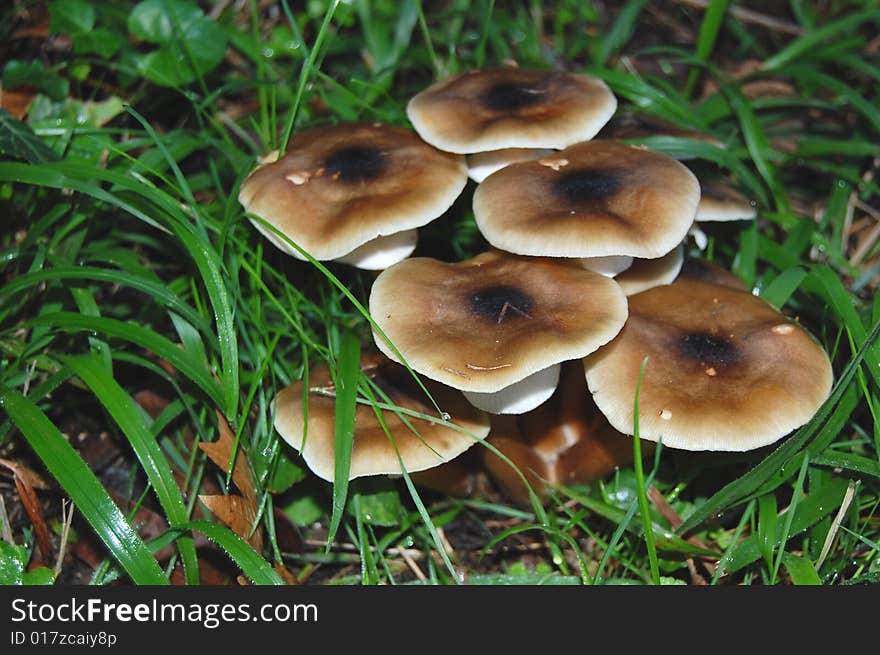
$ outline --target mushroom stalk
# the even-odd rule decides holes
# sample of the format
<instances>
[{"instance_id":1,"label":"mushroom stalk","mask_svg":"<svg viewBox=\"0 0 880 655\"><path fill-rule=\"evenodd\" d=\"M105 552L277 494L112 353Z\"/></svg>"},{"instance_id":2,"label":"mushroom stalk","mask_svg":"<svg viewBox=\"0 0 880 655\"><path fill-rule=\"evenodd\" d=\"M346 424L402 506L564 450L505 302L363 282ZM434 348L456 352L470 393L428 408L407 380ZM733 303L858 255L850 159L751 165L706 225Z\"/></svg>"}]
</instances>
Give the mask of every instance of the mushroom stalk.
<instances>
[{"instance_id":1,"label":"mushroom stalk","mask_svg":"<svg viewBox=\"0 0 880 655\"><path fill-rule=\"evenodd\" d=\"M406 258L414 251L417 244L418 234L418 229L411 229L384 236L378 237L365 243L349 253L334 260L367 270L382 270Z\"/></svg>"},{"instance_id":2,"label":"mushroom stalk","mask_svg":"<svg viewBox=\"0 0 880 655\"><path fill-rule=\"evenodd\" d=\"M612 278L631 267L633 263L633 257L625 255L610 255L608 256L600 256L579 258L580 263L584 268L608 277Z\"/></svg>"},{"instance_id":3,"label":"mushroom stalk","mask_svg":"<svg viewBox=\"0 0 880 655\"><path fill-rule=\"evenodd\" d=\"M555 364L530 375L515 383L494 392L481 392L463 391L464 395L471 404L480 409L493 414L522 414L537 407L550 398L558 385L560 372L560 364Z\"/></svg>"}]
</instances>

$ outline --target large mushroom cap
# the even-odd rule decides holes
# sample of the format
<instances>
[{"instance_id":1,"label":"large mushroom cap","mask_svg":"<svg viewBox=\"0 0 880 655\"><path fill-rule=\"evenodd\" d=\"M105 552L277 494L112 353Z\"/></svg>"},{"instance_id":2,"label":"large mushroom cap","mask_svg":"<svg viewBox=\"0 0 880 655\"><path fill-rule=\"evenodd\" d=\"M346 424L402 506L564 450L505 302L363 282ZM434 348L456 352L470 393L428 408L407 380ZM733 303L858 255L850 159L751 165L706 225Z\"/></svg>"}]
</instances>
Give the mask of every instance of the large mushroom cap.
<instances>
[{"instance_id":1,"label":"large mushroom cap","mask_svg":"<svg viewBox=\"0 0 880 655\"><path fill-rule=\"evenodd\" d=\"M627 316L626 298L614 280L559 260L522 257L492 250L467 261L451 264L428 258L411 258L386 269L375 279L370 297L370 311L377 324L414 369L435 380L466 391L495 392L549 366L586 355L616 336ZM392 359L398 358L383 338L374 331L376 345Z\"/></svg>"},{"instance_id":2,"label":"large mushroom cap","mask_svg":"<svg viewBox=\"0 0 880 655\"><path fill-rule=\"evenodd\" d=\"M539 160L512 164L490 175L475 191L473 205L477 226L494 247L519 254L561 257L593 257L613 255L653 258L667 254L682 241L693 222L700 195L699 183L691 171L675 160L664 155L613 141L592 141L576 145Z\"/></svg>"},{"instance_id":3,"label":"large mushroom cap","mask_svg":"<svg viewBox=\"0 0 880 655\"><path fill-rule=\"evenodd\" d=\"M358 403L355 416L355 427L350 466L350 478L372 475L401 473L399 453L407 472L422 471L442 464L462 453L488 434L489 428L488 416L468 403L458 391L429 381L425 385L438 404L450 417L448 423L430 421L407 413L401 414L419 433L414 433L394 410L382 409L381 414L394 440L393 445L370 405ZM304 409L304 386L301 381L293 383L280 391L275 400L275 428L286 442L302 453L305 462L314 473L325 480L333 481L335 461L335 388L328 366L322 365L312 369L309 380L307 432L303 441L306 424ZM436 410L405 368L382 358L377 358L365 366L365 372L388 396L393 403L404 410L436 417Z\"/></svg>"},{"instance_id":4,"label":"large mushroom cap","mask_svg":"<svg viewBox=\"0 0 880 655\"><path fill-rule=\"evenodd\" d=\"M471 70L437 82L413 97L407 105L407 114L414 127L425 141L443 150L459 153L471 153L510 148L563 148L574 143L592 138L614 113L617 106L616 98L601 79L583 74L513 67Z\"/></svg>"},{"instance_id":5,"label":"large mushroom cap","mask_svg":"<svg viewBox=\"0 0 880 655\"><path fill-rule=\"evenodd\" d=\"M247 211L264 219L317 259L328 260L346 255L372 239L423 226L446 211L461 193L467 181L467 170L463 157L440 151L425 143L410 129L376 123L345 123L336 126L311 129L295 135L283 157L257 167L242 184L238 199ZM277 246L295 257L302 258L297 251L255 222L257 226Z\"/></svg>"},{"instance_id":6,"label":"large mushroom cap","mask_svg":"<svg viewBox=\"0 0 880 655\"><path fill-rule=\"evenodd\" d=\"M630 315L621 333L611 343L585 359L586 378L597 405L618 431L633 434L633 404L642 360L649 357L640 393L640 433L643 438L678 449L744 451L770 444L808 421L828 396L832 382L832 369L827 355L807 332L764 301L746 292L719 285L682 278L670 285L662 286L629 297Z\"/></svg>"}]
</instances>

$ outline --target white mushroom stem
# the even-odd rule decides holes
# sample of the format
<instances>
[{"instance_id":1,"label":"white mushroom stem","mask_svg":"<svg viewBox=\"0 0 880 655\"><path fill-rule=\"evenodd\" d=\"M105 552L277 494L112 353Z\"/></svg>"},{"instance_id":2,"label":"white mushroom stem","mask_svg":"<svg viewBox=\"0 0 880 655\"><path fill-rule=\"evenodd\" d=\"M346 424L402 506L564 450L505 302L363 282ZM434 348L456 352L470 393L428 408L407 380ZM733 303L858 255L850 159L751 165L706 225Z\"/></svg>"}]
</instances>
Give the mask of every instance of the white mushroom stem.
<instances>
[{"instance_id":1,"label":"white mushroom stem","mask_svg":"<svg viewBox=\"0 0 880 655\"><path fill-rule=\"evenodd\" d=\"M694 240L699 250L704 251L708 244L708 238L704 231L695 223L689 229L688 233Z\"/></svg>"},{"instance_id":2,"label":"white mushroom stem","mask_svg":"<svg viewBox=\"0 0 880 655\"><path fill-rule=\"evenodd\" d=\"M334 260L367 270L382 270L408 257L414 250L417 244L418 229L411 229L374 239L360 246L351 252Z\"/></svg>"},{"instance_id":3,"label":"white mushroom stem","mask_svg":"<svg viewBox=\"0 0 880 655\"><path fill-rule=\"evenodd\" d=\"M560 364L556 364L528 376L523 379L496 392L477 392L463 391L464 395L470 403L480 409L493 414L521 414L537 407L550 398L558 385L560 370Z\"/></svg>"},{"instance_id":4,"label":"white mushroom stem","mask_svg":"<svg viewBox=\"0 0 880 655\"><path fill-rule=\"evenodd\" d=\"M633 257L622 255L612 255L608 256L604 256L580 258L579 260L584 268L612 278L630 267L633 263Z\"/></svg>"}]
</instances>

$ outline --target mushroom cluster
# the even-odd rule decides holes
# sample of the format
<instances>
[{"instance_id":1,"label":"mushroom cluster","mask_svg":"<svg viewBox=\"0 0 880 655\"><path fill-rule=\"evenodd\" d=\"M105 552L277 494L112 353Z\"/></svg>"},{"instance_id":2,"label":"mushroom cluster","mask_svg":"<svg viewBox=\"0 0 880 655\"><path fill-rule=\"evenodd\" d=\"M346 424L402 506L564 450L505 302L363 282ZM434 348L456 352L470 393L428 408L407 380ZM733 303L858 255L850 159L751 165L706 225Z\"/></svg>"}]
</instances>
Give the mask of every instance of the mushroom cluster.
<instances>
[{"instance_id":1,"label":"mushroom cluster","mask_svg":"<svg viewBox=\"0 0 880 655\"><path fill-rule=\"evenodd\" d=\"M528 473L527 479L540 494L548 485L589 481L632 459L633 402L642 362L648 358L640 396L641 438L683 450L746 450L770 444L809 420L830 393L832 374L828 356L806 330L745 289L734 275L698 260L684 261L687 234L703 241L696 221L754 218L754 205L732 188L701 182L679 159L619 140L667 128L611 121L618 100L600 79L584 74L504 67L468 71L437 82L411 98L405 111L414 129L374 123L345 123L296 133L283 156L269 155L243 182L239 198L257 229L282 250L301 259L334 260L377 271L369 297L377 353L363 370L399 411L358 405L350 476L422 471L449 461L486 437L503 456L485 456L486 470L513 499L524 500L522 483L512 483L506 458ZM307 390L297 381L275 397L275 427L320 477L332 480L334 387L328 368L317 369ZM453 263L413 256L419 228L443 215L463 192L469 175L477 183L471 200L476 226L492 248L470 259ZM428 402L413 373L423 377L436 405Z\"/></svg>"}]
</instances>

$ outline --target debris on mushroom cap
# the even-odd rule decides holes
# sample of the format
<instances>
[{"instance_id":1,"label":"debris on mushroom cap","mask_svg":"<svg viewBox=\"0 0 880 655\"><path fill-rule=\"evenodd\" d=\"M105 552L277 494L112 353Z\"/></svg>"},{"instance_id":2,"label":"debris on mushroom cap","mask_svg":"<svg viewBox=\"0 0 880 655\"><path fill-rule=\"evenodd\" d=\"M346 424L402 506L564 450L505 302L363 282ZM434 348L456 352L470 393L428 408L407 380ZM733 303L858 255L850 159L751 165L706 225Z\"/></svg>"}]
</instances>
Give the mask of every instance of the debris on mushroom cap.
<instances>
[{"instance_id":1,"label":"debris on mushroom cap","mask_svg":"<svg viewBox=\"0 0 880 655\"><path fill-rule=\"evenodd\" d=\"M629 111L620 113L610 120L597 135L597 139L632 140L637 140L656 137L674 137L692 139L709 143L717 147L724 148L725 144L714 137L698 131L682 128L675 124L659 117ZM686 152L676 152L675 159L688 159L694 156Z\"/></svg>"},{"instance_id":2,"label":"debris on mushroom cap","mask_svg":"<svg viewBox=\"0 0 880 655\"><path fill-rule=\"evenodd\" d=\"M559 388L548 402L529 412L515 417L493 416L488 442L516 465L539 497L546 497L549 485L583 484L608 476L618 467L629 464L634 456L632 437L614 430L593 403L583 378L581 362L567 362L563 365ZM522 504L528 503L528 492L515 470L489 448L482 448L482 453L487 472L508 496ZM653 443L644 442L643 455L653 452Z\"/></svg>"},{"instance_id":3,"label":"debris on mushroom cap","mask_svg":"<svg viewBox=\"0 0 880 655\"><path fill-rule=\"evenodd\" d=\"M469 178L480 184L487 176L508 165L519 162L533 160L551 155L556 151L546 148L505 148L505 149L474 153L466 155Z\"/></svg>"},{"instance_id":4,"label":"debris on mushroom cap","mask_svg":"<svg viewBox=\"0 0 880 655\"><path fill-rule=\"evenodd\" d=\"M394 441L393 445L370 405L358 403L355 416L355 427L350 466L350 478L372 475L401 473L398 451L407 471L419 471L443 464L462 453L487 435L489 430L488 416L468 403L459 392L443 385L428 381L425 385L442 410L450 415L449 423L436 422L413 416L412 412L436 417L436 410L405 368L378 356L365 359L364 371L388 396L392 402L407 413L401 414L419 433L414 433L394 410L382 409L381 413ZM314 473L325 480L334 481L335 389L328 366L322 365L310 370L309 382L307 430L303 446L305 419L303 400L304 382L295 382L283 389L275 398L275 428L286 442L302 453L305 462Z\"/></svg>"},{"instance_id":5,"label":"debris on mushroom cap","mask_svg":"<svg viewBox=\"0 0 880 655\"><path fill-rule=\"evenodd\" d=\"M612 141L590 141L569 147L552 156L535 161L512 164L487 177L475 190L473 208L478 228L493 246L516 254L562 257L593 257L613 255L653 258L665 255L682 241L693 222L700 195L699 183L693 173L679 162L662 154Z\"/></svg>"},{"instance_id":6,"label":"debris on mushroom cap","mask_svg":"<svg viewBox=\"0 0 880 655\"><path fill-rule=\"evenodd\" d=\"M653 259L636 259L630 267L616 276L615 280L621 287L626 295L630 296L660 285L672 283L678 276L682 268L684 260L684 246L680 243L676 248L661 257Z\"/></svg>"},{"instance_id":7,"label":"debris on mushroom cap","mask_svg":"<svg viewBox=\"0 0 880 655\"><path fill-rule=\"evenodd\" d=\"M587 383L598 406L615 428L624 433L633 433L633 405L641 364L646 355L649 359L640 391L640 436L653 442L662 439L664 446L688 450L744 451L771 444L810 420L831 392L832 370L828 356L811 335L765 301L745 291L680 277L677 281L629 297L630 315L622 331L613 341L584 360Z\"/></svg>"},{"instance_id":8,"label":"debris on mushroom cap","mask_svg":"<svg viewBox=\"0 0 880 655\"><path fill-rule=\"evenodd\" d=\"M472 70L438 81L412 98L407 105L407 114L415 129L425 141L443 150L459 153L473 153L512 148L563 148L574 143L592 138L614 113L617 106L616 98L603 81L590 75L516 67L502 67Z\"/></svg>"},{"instance_id":9,"label":"debris on mushroom cap","mask_svg":"<svg viewBox=\"0 0 880 655\"><path fill-rule=\"evenodd\" d=\"M734 188L728 185L717 182L711 182L701 181L701 196L695 220L699 222L744 220L753 219L756 215L755 204Z\"/></svg>"},{"instance_id":10,"label":"debris on mushroom cap","mask_svg":"<svg viewBox=\"0 0 880 655\"><path fill-rule=\"evenodd\" d=\"M680 278L693 280L720 285L743 291L748 291L747 287L743 281L731 272L717 264L704 259L688 257L683 261L679 275Z\"/></svg>"},{"instance_id":11,"label":"debris on mushroom cap","mask_svg":"<svg viewBox=\"0 0 880 655\"><path fill-rule=\"evenodd\" d=\"M611 279L559 260L522 257L492 250L465 261L451 264L428 258L410 258L383 271L374 282L369 302L372 318L414 370L450 386L467 391L496 392L560 362L584 356L615 336L627 318L626 299L618 285ZM399 357L374 328L374 338L379 348L393 359Z\"/></svg>"},{"instance_id":12,"label":"debris on mushroom cap","mask_svg":"<svg viewBox=\"0 0 880 655\"><path fill-rule=\"evenodd\" d=\"M440 151L423 142L413 130L379 123L344 123L336 126L310 129L294 135L284 156L258 165L243 182L238 199L248 212L265 220L318 260L332 260L346 255L371 240L422 226L437 218L450 207L463 190L467 180L464 157ZM300 253L252 218L255 226L283 251L302 259Z\"/></svg>"}]
</instances>

